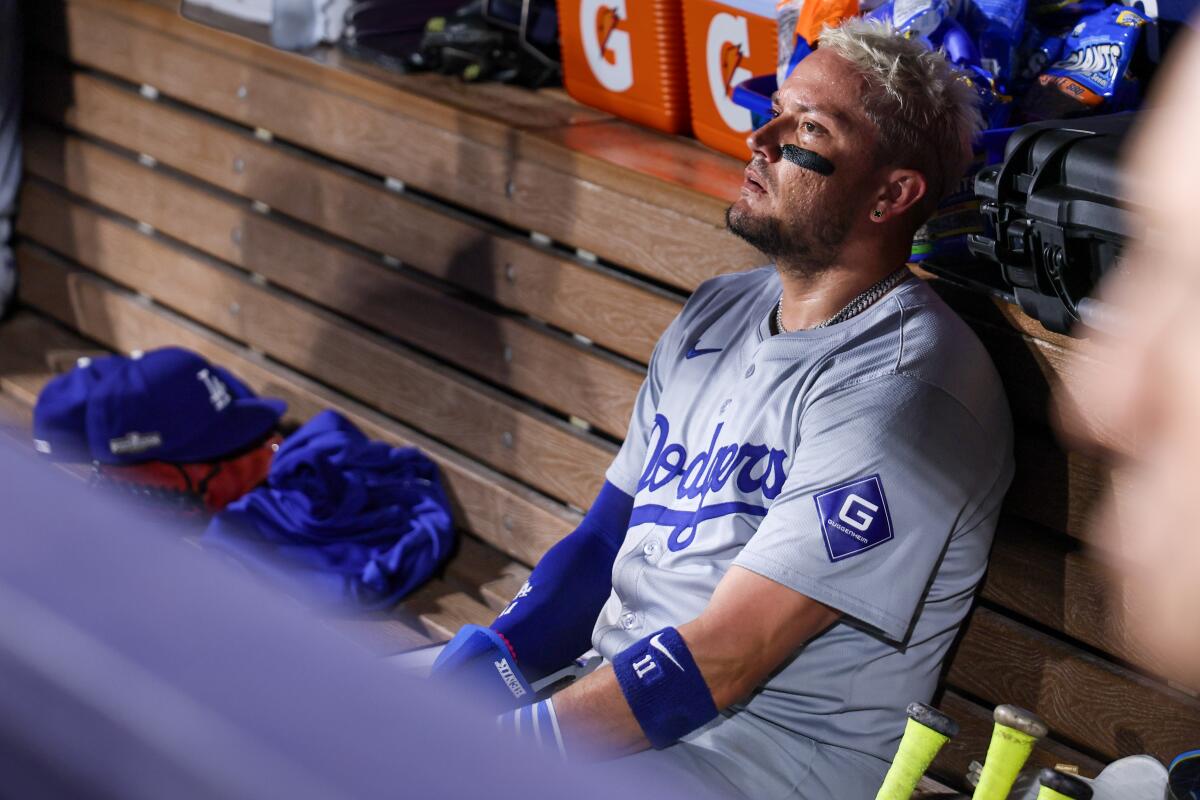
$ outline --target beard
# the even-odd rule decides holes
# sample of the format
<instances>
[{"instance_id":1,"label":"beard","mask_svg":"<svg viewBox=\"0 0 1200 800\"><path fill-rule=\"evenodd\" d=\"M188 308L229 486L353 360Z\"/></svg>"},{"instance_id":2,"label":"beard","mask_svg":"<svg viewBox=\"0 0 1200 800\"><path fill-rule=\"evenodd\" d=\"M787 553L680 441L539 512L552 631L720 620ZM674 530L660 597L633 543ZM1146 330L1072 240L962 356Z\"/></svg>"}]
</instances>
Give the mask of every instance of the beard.
<instances>
[{"instance_id":1,"label":"beard","mask_svg":"<svg viewBox=\"0 0 1200 800\"><path fill-rule=\"evenodd\" d=\"M739 202L730 206L726 212L726 225L728 230L776 262L783 269L809 274L819 273L834 263L850 229L849 213L824 213L818 221L808 212L787 219L754 213Z\"/></svg>"}]
</instances>

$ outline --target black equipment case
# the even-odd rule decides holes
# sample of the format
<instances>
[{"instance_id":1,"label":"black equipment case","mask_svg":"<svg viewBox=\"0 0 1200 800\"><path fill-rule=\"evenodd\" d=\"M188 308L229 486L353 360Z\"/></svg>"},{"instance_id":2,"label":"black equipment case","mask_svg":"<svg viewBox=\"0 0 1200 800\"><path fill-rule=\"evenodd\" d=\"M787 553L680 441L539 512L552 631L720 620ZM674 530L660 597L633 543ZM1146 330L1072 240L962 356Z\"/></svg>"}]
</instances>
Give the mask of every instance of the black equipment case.
<instances>
[{"instance_id":1,"label":"black equipment case","mask_svg":"<svg viewBox=\"0 0 1200 800\"><path fill-rule=\"evenodd\" d=\"M1040 122L1019 127L1008 140L1003 163L983 168L977 175L975 189L985 223L985 234L969 236L969 251L999 264L1001 279L1023 309L1051 331L1068 332L1076 322L1099 324L1100 307L1088 297L1100 279L1117 264L1130 230L1130 216L1118 164L1121 148L1136 115L1131 112L1089 118Z\"/></svg>"}]
</instances>

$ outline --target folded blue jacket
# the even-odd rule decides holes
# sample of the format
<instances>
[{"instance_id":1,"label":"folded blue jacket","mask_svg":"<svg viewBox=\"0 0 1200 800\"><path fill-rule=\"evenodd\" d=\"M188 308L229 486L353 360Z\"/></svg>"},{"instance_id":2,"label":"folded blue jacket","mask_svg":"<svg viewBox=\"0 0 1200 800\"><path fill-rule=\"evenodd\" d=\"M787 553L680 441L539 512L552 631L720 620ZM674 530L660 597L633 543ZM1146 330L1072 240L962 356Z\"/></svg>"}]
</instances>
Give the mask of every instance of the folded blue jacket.
<instances>
[{"instance_id":1,"label":"folded blue jacket","mask_svg":"<svg viewBox=\"0 0 1200 800\"><path fill-rule=\"evenodd\" d=\"M334 411L324 411L287 438L275 455L266 484L234 502L212 520L201 541L228 553L253 570L326 601L376 609L391 606L428 579L452 550L454 532L448 502L435 464L414 448L398 448L370 440L350 422Z\"/></svg>"}]
</instances>

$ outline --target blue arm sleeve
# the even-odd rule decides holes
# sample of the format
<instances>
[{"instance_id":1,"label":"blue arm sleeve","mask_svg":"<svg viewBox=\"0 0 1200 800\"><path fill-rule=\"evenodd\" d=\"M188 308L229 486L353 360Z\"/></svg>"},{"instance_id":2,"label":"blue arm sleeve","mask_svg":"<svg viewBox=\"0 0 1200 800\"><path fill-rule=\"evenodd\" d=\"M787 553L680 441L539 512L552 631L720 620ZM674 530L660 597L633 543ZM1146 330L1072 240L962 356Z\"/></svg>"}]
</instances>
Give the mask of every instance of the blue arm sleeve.
<instances>
[{"instance_id":1,"label":"blue arm sleeve","mask_svg":"<svg viewBox=\"0 0 1200 800\"><path fill-rule=\"evenodd\" d=\"M543 556L518 594L490 627L507 640L522 672L532 682L564 667L590 647L594 624L611 591L611 572L617 554L626 534L634 499L606 481L597 498L577 529L556 544Z\"/></svg>"}]
</instances>

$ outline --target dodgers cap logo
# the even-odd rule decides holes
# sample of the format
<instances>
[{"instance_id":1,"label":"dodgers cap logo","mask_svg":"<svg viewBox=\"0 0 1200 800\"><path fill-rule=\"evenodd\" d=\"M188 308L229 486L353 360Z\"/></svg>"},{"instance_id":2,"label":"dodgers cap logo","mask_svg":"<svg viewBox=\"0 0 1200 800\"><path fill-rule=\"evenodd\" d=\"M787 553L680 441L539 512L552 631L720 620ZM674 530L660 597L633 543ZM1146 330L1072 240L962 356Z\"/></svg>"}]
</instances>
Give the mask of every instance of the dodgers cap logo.
<instances>
[{"instance_id":1,"label":"dodgers cap logo","mask_svg":"<svg viewBox=\"0 0 1200 800\"><path fill-rule=\"evenodd\" d=\"M880 477L872 475L819 492L814 498L820 520L827 553L832 563L862 553L894 538L893 528Z\"/></svg>"}]
</instances>

